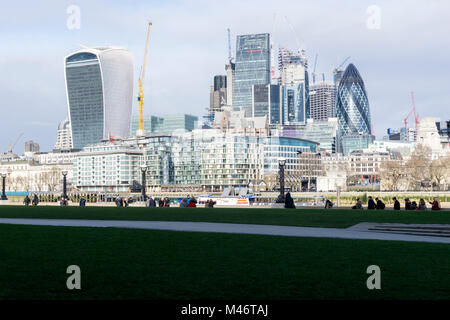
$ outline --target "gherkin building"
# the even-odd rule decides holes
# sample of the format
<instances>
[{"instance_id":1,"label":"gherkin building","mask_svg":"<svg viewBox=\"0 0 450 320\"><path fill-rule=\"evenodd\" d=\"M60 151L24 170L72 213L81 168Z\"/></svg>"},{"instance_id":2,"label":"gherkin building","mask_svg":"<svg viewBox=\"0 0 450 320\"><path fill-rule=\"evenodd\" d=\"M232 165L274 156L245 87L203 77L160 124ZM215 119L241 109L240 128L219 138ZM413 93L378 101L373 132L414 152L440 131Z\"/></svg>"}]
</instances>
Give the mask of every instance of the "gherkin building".
<instances>
[{"instance_id":1,"label":"gherkin building","mask_svg":"<svg viewBox=\"0 0 450 320\"><path fill-rule=\"evenodd\" d=\"M364 82L355 66L353 64L349 64L345 71L338 88L336 104L336 115L338 119L340 132L341 137L357 134L362 135L371 135L371 120L368 97L365 88Z\"/></svg>"}]
</instances>

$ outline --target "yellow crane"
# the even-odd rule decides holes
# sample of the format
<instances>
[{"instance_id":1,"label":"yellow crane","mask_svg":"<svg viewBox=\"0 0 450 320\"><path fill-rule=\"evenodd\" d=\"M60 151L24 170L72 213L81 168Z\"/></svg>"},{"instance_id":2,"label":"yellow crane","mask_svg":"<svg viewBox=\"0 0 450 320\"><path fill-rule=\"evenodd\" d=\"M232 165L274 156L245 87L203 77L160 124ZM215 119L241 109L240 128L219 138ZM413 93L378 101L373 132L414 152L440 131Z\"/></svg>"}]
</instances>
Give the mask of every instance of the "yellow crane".
<instances>
[{"instance_id":1,"label":"yellow crane","mask_svg":"<svg viewBox=\"0 0 450 320\"><path fill-rule=\"evenodd\" d=\"M144 61L139 79L138 80L138 92L139 114L139 121L138 125L137 136L143 136L145 135L144 124L144 108L143 89L147 59L148 50L149 38L150 31L152 24L150 21L148 24L146 40L144 56Z\"/></svg>"}]
</instances>

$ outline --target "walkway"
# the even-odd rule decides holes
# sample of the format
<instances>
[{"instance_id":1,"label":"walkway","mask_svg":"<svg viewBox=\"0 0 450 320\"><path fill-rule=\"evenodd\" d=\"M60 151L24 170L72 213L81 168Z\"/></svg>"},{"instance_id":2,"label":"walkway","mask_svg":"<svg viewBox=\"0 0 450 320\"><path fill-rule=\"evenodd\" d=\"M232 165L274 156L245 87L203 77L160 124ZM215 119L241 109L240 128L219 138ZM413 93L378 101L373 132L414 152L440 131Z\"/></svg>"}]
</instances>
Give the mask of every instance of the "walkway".
<instances>
[{"instance_id":1,"label":"walkway","mask_svg":"<svg viewBox=\"0 0 450 320\"><path fill-rule=\"evenodd\" d=\"M95 227L130 228L140 229L203 232L243 234L270 235L277 236L304 237L331 238L352 239L386 240L397 241L425 242L436 243L450 243L450 237L441 236L419 235L414 235L406 233L388 233L384 230L380 232L370 227L370 224L360 224L347 229L298 227L266 225L240 224L199 222L177 222L155 221L131 221L109 220L42 219L24 219L0 218L0 224L33 225L50 226ZM449 228L449 225L441 225L445 228Z\"/></svg>"}]
</instances>

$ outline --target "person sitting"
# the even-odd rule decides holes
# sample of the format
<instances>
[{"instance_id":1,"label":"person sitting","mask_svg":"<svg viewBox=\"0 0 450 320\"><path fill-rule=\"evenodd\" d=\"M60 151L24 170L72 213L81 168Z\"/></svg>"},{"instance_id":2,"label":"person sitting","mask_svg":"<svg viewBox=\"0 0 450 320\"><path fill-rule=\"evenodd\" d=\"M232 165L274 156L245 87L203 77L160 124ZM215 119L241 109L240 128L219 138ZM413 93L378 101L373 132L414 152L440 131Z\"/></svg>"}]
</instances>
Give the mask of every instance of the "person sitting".
<instances>
[{"instance_id":1,"label":"person sitting","mask_svg":"<svg viewBox=\"0 0 450 320\"><path fill-rule=\"evenodd\" d=\"M197 203L196 199L193 197L188 200L188 204L187 207L196 207L196 203Z\"/></svg>"},{"instance_id":2,"label":"person sitting","mask_svg":"<svg viewBox=\"0 0 450 320\"><path fill-rule=\"evenodd\" d=\"M376 207L375 201L373 200L371 196L369 196L368 199L368 209L371 210L375 209Z\"/></svg>"},{"instance_id":3,"label":"person sitting","mask_svg":"<svg viewBox=\"0 0 450 320\"><path fill-rule=\"evenodd\" d=\"M209 202L209 206L208 207L210 208L214 208L214 205L217 203L211 199Z\"/></svg>"},{"instance_id":4,"label":"person sitting","mask_svg":"<svg viewBox=\"0 0 450 320\"><path fill-rule=\"evenodd\" d=\"M394 210L400 210L400 203L397 199L396 197L393 198L394 202Z\"/></svg>"},{"instance_id":5,"label":"person sitting","mask_svg":"<svg viewBox=\"0 0 450 320\"><path fill-rule=\"evenodd\" d=\"M418 208L417 202L416 201L412 201L411 205L410 210L417 210Z\"/></svg>"},{"instance_id":6,"label":"person sitting","mask_svg":"<svg viewBox=\"0 0 450 320\"><path fill-rule=\"evenodd\" d=\"M164 207L170 207L170 201L168 197L166 197L164 201Z\"/></svg>"},{"instance_id":7,"label":"person sitting","mask_svg":"<svg viewBox=\"0 0 450 320\"><path fill-rule=\"evenodd\" d=\"M352 205L352 209L363 209L362 207L362 203L360 199L361 198L357 198L356 201L356 203L353 207Z\"/></svg>"},{"instance_id":8,"label":"person sitting","mask_svg":"<svg viewBox=\"0 0 450 320\"><path fill-rule=\"evenodd\" d=\"M81 206L86 206L86 201L84 197L81 197L79 204Z\"/></svg>"},{"instance_id":9,"label":"person sitting","mask_svg":"<svg viewBox=\"0 0 450 320\"><path fill-rule=\"evenodd\" d=\"M161 207L165 206L164 205L164 201L162 197L161 197L158 202L158 206Z\"/></svg>"},{"instance_id":10,"label":"person sitting","mask_svg":"<svg viewBox=\"0 0 450 320\"><path fill-rule=\"evenodd\" d=\"M294 208L295 210L295 204L293 198L292 199L291 195L289 191L286 195L285 200L285 208Z\"/></svg>"},{"instance_id":11,"label":"person sitting","mask_svg":"<svg viewBox=\"0 0 450 320\"><path fill-rule=\"evenodd\" d=\"M426 204L423 198L422 197L419 201L418 211L419 210L426 210L427 208L426 209Z\"/></svg>"},{"instance_id":12,"label":"person sitting","mask_svg":"<svg viewBox=\"0 0 450 320\"><path fill-rule=\"evenodd\" d=\"M208 199L205 203L205 208L209 208L210 200Z\"/></svg>"},{"instance_id":13,"label":"person sitting","mask_svg":"<svg viewBox=\"0 0 450 320\"><path fill-rule=\"evenodd\" d=\"M382 201L382 200L378 198L374 199L376 200L376 209L379 210L383 210L385 209L385 205Z\"/></svg>"},{"instance_id":14,"label":"person sitting","mask_svg":"<svg viewBox=\"0 0 450 320\"><path fill-rule=\"evenodd\" d=\"M154 198L153 197L152 195L151 197L149 197L148 203L148 207L156 207L156 202Z\"/></svg>"},{"instance_id":15,"label":"person sitting","mask_svg":"<svg viewBox=\"0 0 450 320\"><path fill-rule=\"evenodd\" d=\"M333 204L328 198L325 203L325 209L331 209L333 206Z\"/></svg>"},{"instance_id":16,"label":"person sitting","mask_svg":"<svg viewBox=\"0 0 450 320\"><path fill-rule=\"evenodd\" d=\"M179 207L187 207L187 198L182 198L184 199L181 199Z\"/></svg>"},{"instance_id":17,"label":"person sitting","mask_svg":"<svg viewBox=\"0 0 450 320\"><path fill-rule=\"evenodd\" d=\"M432 207L431 209L434 210L440 210L441 208L441 206L438 198L436 197L435 197L433 202L431 202L429 203L433 206Z\"/></svg>"},{"instance_id":18,"label":"person sitting","mask_svg":"<svg viewBox=\"0 0 450 320\"><path fill-rule=\"evenodd\" d=\"M24 206L29 206L29 205L31 201L31 200L28 196L27 194L26 197L25 196L23 203L26 205Z\"/></svg>"},{"instance_id":19,"label":"person sitting","mask_svg":"<svg viewBox=\"0 0 450 320\"><path fill-rule=\"evenodd\" d=\"M411 200L410 202L409 198L405 198L405 210L411 210Z\"/></svg>"}]
</instances>

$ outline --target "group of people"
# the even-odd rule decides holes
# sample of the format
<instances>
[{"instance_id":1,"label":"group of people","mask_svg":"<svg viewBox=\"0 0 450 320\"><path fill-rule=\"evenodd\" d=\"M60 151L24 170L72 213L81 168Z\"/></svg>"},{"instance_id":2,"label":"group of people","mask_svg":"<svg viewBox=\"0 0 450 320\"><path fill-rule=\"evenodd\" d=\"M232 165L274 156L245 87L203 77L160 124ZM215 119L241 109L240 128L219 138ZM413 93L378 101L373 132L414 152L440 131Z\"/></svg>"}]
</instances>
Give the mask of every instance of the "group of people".
<instances>
[{"instance_id":1,"label":"group of people","mask_svg":"<svg viewBox=\"0 0 450 320\"><path fill-rule=\"evenodd\" d=\"M205 204L205 208L213 208L216 203L216 202L211 199L210 199L206 201Z\"/></svg>"},{"instance_id":2,"label":"group of people","mask_svg":"<svg viewBox=\"0 0 450 320\"><path fill-rule=\"evenodd\" d=\"M156 207L158 203L159 208L160 207L170 207L170 200L168 197L164 198L161 197L157 202L153 196L150 196L146 201L146 207Z\"/></svg>"},{"instance_id":3,"label":"group of people","mask_svg":"<svg viewBox=\"0 0 450 320\"><path fill-rule=\"evenodd\" d=\"M426 210L427 208L425 200L420 198L418 205L416 201L412 201L408 198L405 198L405 210ZM369 196L368 201L367 210L381 210L385 209L385 205L381 199L375 197L375 202L371 196ZM440 210L441 208L439 199L436 196L433 201L434 202L429 202L432 210ZM361 198L356 198L356 204L351 209L363 209ZM393 209L396 210L402 209L400 203L396 197L393 197L394 204Z\"/></svg>"},{"instance_id":4,"label":"group of people","mask_svg":"<svg viewBox=\"0 0 450 320\"><path fill-rule=\"evenodd\" d=\"M25 197L23 202L25 206L29 206L31 203L33 206L37 206L39 202L39 199L37 195L35 193L32 197L32 200L27 194Z\"/></svg>"},{"instance_id":5,"label":"group of people","mask_svg":"<svg viewBox=\"0 0 450 320\"><path fill-rule=\"evenodd\" d=\"M196 207L197 201L194 196L186 195L188 196L182 199L181 199L180 203L180 207Z\"/></svg>"}]
</instances>

